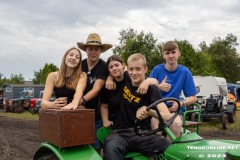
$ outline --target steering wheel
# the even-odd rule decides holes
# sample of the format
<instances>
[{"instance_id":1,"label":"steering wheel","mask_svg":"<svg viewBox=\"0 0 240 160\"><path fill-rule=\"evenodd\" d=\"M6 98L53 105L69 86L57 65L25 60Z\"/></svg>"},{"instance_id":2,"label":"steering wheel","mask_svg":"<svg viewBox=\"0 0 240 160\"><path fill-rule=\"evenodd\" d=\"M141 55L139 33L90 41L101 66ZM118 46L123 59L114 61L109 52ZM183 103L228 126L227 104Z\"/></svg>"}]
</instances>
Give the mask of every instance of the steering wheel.
<instances>
[{"instance_id":1,"label":"steering wheel","mask_svg":"<svg viewBox=\"0 0 240 160\"><path fill-rule=\"evenodd\" d=\"M180 103L178 99L171 97L167 98L164 98L156 101L149 105L146 110L149 111L150 109L154 109L156 112L158 116L159 122L158 128L150 131L143 130L140 125L141 120L136 120L135 122L134 129L137 135L142 136L146 136L154 134L160 131L163 131L163 129L171 125L175 118L179 115L180 111ZM167 102L168 101L173 101L177 102L178 106L178 108L175 112L175 113L168 121L164 121L157 107L158 104L163 102Z\"/></svg>"}]
</instances>

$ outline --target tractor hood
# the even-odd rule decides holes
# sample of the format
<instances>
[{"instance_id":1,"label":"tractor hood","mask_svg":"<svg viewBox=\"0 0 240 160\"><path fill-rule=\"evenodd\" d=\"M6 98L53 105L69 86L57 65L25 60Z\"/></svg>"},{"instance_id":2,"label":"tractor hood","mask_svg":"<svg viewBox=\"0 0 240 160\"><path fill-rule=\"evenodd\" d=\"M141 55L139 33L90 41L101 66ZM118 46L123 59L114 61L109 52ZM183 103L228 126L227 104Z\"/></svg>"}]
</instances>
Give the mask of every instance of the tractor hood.
<instances>
[{"instance_id":1,"label":"tractor hood","mask_svg":"<svg viewBox=\"0 0 240 160\"><path fill-rule=\"evenodd\" d=\"M239 160L240 158L240 141L224 140L197 140L199 141L191 142L180 142L174 143L168 147L166 151L164 152L164 156L166 159L175 160L197 160L202 159L206 160L207 159L222 160L226 159L226 157L230 158L232 160Z\"/></svg>"}]
</instances>

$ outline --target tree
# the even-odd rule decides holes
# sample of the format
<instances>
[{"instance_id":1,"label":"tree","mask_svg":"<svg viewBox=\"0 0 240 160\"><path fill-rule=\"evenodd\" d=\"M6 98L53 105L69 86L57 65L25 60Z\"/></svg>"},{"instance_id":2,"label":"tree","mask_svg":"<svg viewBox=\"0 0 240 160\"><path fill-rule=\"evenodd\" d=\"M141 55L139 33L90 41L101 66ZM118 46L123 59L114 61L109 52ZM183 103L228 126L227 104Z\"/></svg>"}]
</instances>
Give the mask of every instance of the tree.
<instances>
[{"instance_id":1,"label":"tree","mask_svg":"<svg viewBox=\"0 0 240 160\"><path fill-rule=\"evenodd\" d=\"M17 75L13 74L12 73L8 82L10 84L23 84L24 82L24 78L22 74Z\"/></svg>"},{"instance_id":2,"label":"tree","mask_svg":"<svg viewBox=\"0 0 240 160\"><path fill-rule=\"evenodd\" d=\"M52 72L57 71L59 70L57 66L51 63L52 64L48 64L46 63L44 67L38 71L34 71L34 75L33 82L35 84L45 84L46 79L49 73Z\"/></svg>"},{"instance_id":3,"label":"tree","mask_svg":"<svg viewBox=\"0 0 240 160\"><path fill-rule=\"evenodd\" d=\"M146 58L147 62L147 67L148 65L149 70L147 74L148 75L155 65L156 65L162 61L163 61L163 59L160 51L156 44L157 41L158 40L153 37L152 33L150 33L144 34L142 30L142 32L138 34L137 32L130 28L130 29L120 31L120 39L119 37L120 44L115 46L115 48L113 48L113 53L120 56L124 61L126 63L128 57L133 54L135 53L139 53L143 54Z\"/></svg>"},{"instance_id":4,"label":"tree","mask_svg":"<svg viewBox=\"0 0 240 160\"><path fill-rule=\"evenodd\" d=\"M240 45L237 42L237 37L232 34L228 34L225 38L226 39L222 39L219 37L214 39L211 44L207 47L205 49L207 52L211 57L214 65L212 65L216 71L217 75L216 76L224 77L228 82L230 82L234 83L238 80L240 79L240 75L235 73L240 73L240 58L238 52L237 54L236 46Z\"/></svg>"}]
</instances>

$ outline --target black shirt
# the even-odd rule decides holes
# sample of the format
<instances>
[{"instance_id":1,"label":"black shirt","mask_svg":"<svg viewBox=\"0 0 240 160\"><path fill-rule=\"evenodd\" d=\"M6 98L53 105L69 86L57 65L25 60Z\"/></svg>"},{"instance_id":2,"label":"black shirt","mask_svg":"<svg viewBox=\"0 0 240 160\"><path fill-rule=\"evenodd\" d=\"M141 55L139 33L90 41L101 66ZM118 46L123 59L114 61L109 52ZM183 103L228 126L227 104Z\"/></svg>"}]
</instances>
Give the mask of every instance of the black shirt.
<instances>
[{"instance_id":1,"label":"black shirt","mask_svg":"<svg viewBox=\"0 0 240 160\"><path fill-rule=\"evenodd\" d=\"M154 85L149 86L147 93L143 95L141 94L136 93L136 90L139 88L131 85L133 84L129 83L128 83L124 86L123 91L123 93L121 99L121 108L119 113L115 122L114 128L117 129L122 129L133 128L136 118L136 112L139 108L143 106L147 106L156 101L162 98L160 90ZM151 121L151 117L149 117L141 121L141 124L140 124L142 128L149 129Z\"/></svg>"},{"instance_id":2,"label":"black shirt","mask_svg":"<svg viewBox=\"0 0 240 160\"><path fill-rule=\"evenodd\" d=\"M84 91L83 95L87 94L93 87L94 84L97 79L101 79L106 80L106 79L108 75L108 71L107 67L106 62L101 59L99 59L98 63L89 71L87 63L87 59L84 59L82 62L82 70L87 73L87 85L85 90ZM101 119L99 107L100 105L99 101L100 102L99 96L100 94L97 95L97 96L86 103L85 107L91 109L95 109L95 121L97 121L100 119Z\"/></svg>"},{"instance_id":3,"label":"black shirt","mask_svg":"<svg viewBox=\"0 0 240 160\"><path fill-rule=\"evenodd\" d=\"M120 82L114 81L116 84L116 90L109 90L104 87L101 93L101 103L108 104L108 119L114 123L115 120L119 112L120 107L121 103L120 98L121 100L123 88L126 82L129 82L130 80L128 73L128 72L125 71L124 74L124 79Z\"/></svg>"},{"instance_id":4,"label":"black shirt","mask_svg":"<svg viewBox=\"0 0 240 160\"><path fill-rule=\"evenodd\" d=\"M73 99L75 92L75 90L69 89L65 87L61 87L61 88L54 87L53 91L54 91L56 98L63 97L67 97L67 104L71 103Z\"/></svg>"}]
</instances>

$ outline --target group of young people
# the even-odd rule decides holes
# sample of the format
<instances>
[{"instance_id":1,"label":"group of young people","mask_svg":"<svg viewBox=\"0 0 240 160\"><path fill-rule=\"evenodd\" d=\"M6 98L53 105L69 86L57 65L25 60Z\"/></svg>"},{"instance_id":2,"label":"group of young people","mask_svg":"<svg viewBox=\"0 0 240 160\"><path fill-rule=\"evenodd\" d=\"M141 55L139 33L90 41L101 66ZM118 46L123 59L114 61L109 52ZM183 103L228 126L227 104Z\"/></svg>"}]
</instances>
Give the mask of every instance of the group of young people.
<instances>
[{"instance_id":1,"label":"group of young people","mask_svg":"<svg viewBox=\"0 0 240 160\"><path fill-rule=\"evenodd\" d=\"M178 64L178 59L181 53L176 42L172 41L168 41L163 46L162 53L166 63L155 66L148 78L145 75L148 69L145 57L139 53L134 53L128 57L127 66L119 56L115 55L110 56L106 62L100 59L100 54L111 48L112 44L103 44L99 35L95 33L91 33L88 37L86 43L77 43L78 47L70 48L64 55L61 66L59 71L50 73L47 78L44 93L42 100L42 108L56 108L67 109L88 108L95 109L95 133L101 126L108 127L113 126L111 133L106 137L103 149L105 160L118 159L124 159L124 155L130 151L134 150L148 156L153 157L157 149L160 154L171 144L170 140L158 134L145 137L137 136L133 128L136 119L140 119L141 127L148 130L158 127L158 121L156 111L152 110L147 111L146 107L157 100L166 97L174 97L178 99L182 91L187 99L181 103L181 106L189 105L197 101L196 95L197 93L190 70L186 67ZM160 103L157 107L161 114L164 120L168 120L177 108L177 103L173 102L172 107L168 108L165 103ZM170 128L176 136L179 136L182 128L182 122L179 116L174 121ZM98 152L102 147L96 136L93 146ZM83 60L80 49L87 53L87 58ZM49 102L53 91L56 97L55 101Z\"/></svg>"}]
</instances>

